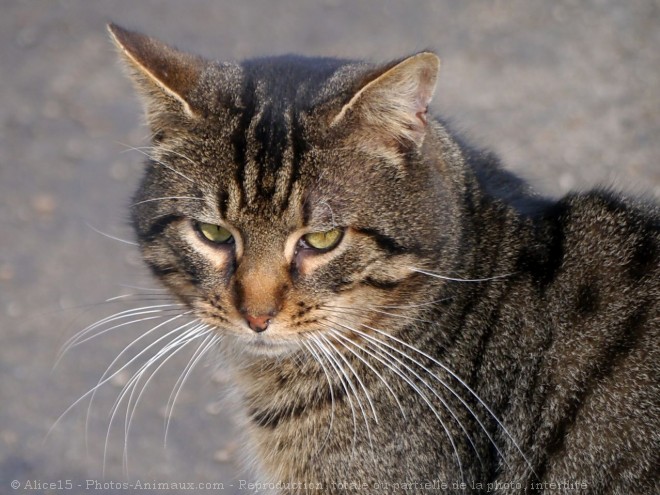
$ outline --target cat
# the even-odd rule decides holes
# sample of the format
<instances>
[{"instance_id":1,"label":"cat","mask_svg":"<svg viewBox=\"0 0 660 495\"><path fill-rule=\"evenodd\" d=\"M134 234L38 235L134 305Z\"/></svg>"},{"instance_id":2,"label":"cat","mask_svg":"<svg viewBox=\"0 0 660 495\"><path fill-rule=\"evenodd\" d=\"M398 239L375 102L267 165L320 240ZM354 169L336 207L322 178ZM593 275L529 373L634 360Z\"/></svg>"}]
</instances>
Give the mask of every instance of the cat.
<instances>
[{"instance_id":1,"label":"cat","mask_svg":"<svg viewBox=\"0 0 660 495\"><path fill-rule=\"evenodd\" d=\"M525 182L503 169L493 154L471 147L428 112L438 78L439 58L427 51L385 64L290 55L219 64L185 52L111 23L110 34L144 101L153 146L130 213L143 258L157 279L182 303L208 341L228 366L241 408L246 452L260 487L278 493L344 493L355 489L367 493L487 492L532 493L542 491L631 494L657 494L660 462L660 211L655 202L628 198L606 189L572 193L556 201L539 196Z\"/></svg>"}]
</instances>

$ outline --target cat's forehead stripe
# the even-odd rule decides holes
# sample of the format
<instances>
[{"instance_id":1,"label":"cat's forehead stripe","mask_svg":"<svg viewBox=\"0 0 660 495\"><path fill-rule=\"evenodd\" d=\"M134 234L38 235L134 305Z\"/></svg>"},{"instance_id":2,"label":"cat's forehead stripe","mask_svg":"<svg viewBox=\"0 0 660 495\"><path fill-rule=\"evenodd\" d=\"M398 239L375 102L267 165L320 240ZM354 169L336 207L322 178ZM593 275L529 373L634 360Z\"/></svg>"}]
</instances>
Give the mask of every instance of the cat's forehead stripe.
<instances>
[{"instance_id":1,"label":"cat's forehead stripe","mask_svg":"<svg viewBox=\"0 0 660 495\"><path fill-rule=\"evenodd\" d=\"M240 100L242 111L232 135L231 141L234 148L235 183L240 194L239 204L253 206L260 201L270 202L272 207L281 212L287 209L293 185L297 177L301 154L304 150L299 133L301 132L300 117L296 112L292 102L286 99L277 100L267 96L266 82L247 75L244 84Z\"/></svg>"},{"instance_id":2,"label":"cat's forehead stripe","mask_svg":"<svg viewBox=\"0 0 660 495\"><path fill-rule=\"evenodd\" d=\"M239 102L242 111L231 136L231 142L233 146L235 170L235 183L240 194L239 204L244 203L246 194L244 188L244 182L248 139L247 141L246 130L253 118L255 111L253 96L254 92L254 82L249 78L245 83Z\"/></svg>"}]
</instances>

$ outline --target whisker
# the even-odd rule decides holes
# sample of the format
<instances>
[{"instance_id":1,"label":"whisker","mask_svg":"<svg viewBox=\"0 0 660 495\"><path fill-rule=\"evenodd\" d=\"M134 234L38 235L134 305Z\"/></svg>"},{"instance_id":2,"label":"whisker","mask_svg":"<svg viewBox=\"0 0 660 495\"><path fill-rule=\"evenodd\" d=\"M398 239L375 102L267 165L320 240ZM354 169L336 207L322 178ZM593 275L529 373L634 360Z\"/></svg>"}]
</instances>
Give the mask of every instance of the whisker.
<instances>
[{"instance_id":1,"label":"whisker","mask_svg":"<svg viewBox=\"0 0 660 495\"><path fill-rule=\"evenodd\" d=\"M173 310L178 307L183 306L183 304L160 304L158 305L146 306L139 308L135 308L128 310L122 311L101 319L93 324L86 327L67 340L62 346L57 358L55 365L56 366L64 355L72 348L90 339L82 340L88 333L104 325L121 319L147 315L154 315L157 313L163 313L168 308ZM164 317L164 315L148 317L151 318L159 318ZM104 333L115 328L114 326L112 329L107 329L103 331ZM128 323L133 323L140 320L136 320Z\"/></svg>"},{"instance_id":2,"label":"whisker","mask_svg":"<svg viewBox=\"0 0 660 495\"><path fill-rule=\"evenodd\" d=\"M124 423L124 452L123 457L126 476L128 473L128 439L133 418L139 402L148 385L162 367L172 358L187 346L191 342L202 336L207 326L199 324L174 339L163 348L137 371L131 379L132 384L127 383L125 387L131 387L131 392L128 398ZM145 381L135 399L133 400L139 381L149 368L162 358L162 360Z\"/></svg>"},{"instance_id":3,"label":"whisker","mask_svg":"<svg viewBox=\"0 0 660 495\"><path fill-rule=\"evenodd\" d=\"M444 370L450 375L479 402L511 441L519 453L534 475L536 475L531 464L518 444L508 430L502 423L492 410L478 395L472 388L455 373L445 365L439 361L423 351L402 340L379 329L362 324L360 325L388 338L425 357ZM491 438L491 440L506 464L506 459Z\"/></svg>"},{"instance_id":4,"label":"whisker","mask_svg":"<svg viewBox=\"0 0 660 495\"><path fill-rule=\"evenodd\" d=\"M168 298L166 294L148 293L133 293L129 294L125 294L121 296L115 296L115 297L97 304L97 305L118 303L122 303L130 301L131 303L154 302L159 302L164 303L167 301L172 301L171 305L178 304L182 306L187 306L183 303L174 303L172 299Z\"/></svg>"},{"instance_id":5,"label":"whisker","mask_svg":"<svg viewBox=\"0 0 660 495\"><path fill-rule=\"evenodd\" d=\"M115 401L110 412L103 456L103 473L104 475L111 429L120 405L126 395L131 391L131 398L137 384L146 370L156 363L163 356L178 346L183 339L187 338L190 334L195 332L194 328L186 331L181 335L175 337L166 345L153 356L148 359L133 375L129 381L125 384ZM127 407L130 407L130 401ZM126 425L125 427L125 435L126 433Z\"/></svg>"},{"instance_id":6,"label":"whisker","mask_svg":"<svg viewBox=\"0 0 660 495\"><path fill-rule=\"evenodd\" d=\"M425 323L432 324L435 322L423 319L400 314L387 312L369 307L357 308L359 307L335 306L323 306L318 309L335 312L336 309L345 311L336 311L337 313L352 315L357 316L372 312L375 313L382 314L398 318Z\"/></svg>"},{"instance_id":7,"label":"whisker","mask_svg":"<svg viewBox=\"0 0 660 495\"><path fill-rule=\"evenodd\" d=\"M168 196L166 197L160 197L147 199L139 201L130 205L129 207L132 208L139 205L151 202L170 200L191 200L204 201L204 198L195 197L189 196Z\"/></svg>"},{"instance_id":8,"label":"whisker","mask_svg":"<svg viewBox=\"0 0 660 495\"><path fill-rule=\"evenodd\" d=\"M376 412L368 392L366 388L353 367L343 354L337 350L337 348L323 335L319 333L319 338L325 342L343 362L347 365L364 392L371 407L375 422L377 422ZM373 457L374 453L373 444L367 415L359 396L359 392L348 375L342 367L341 369L342 373L344 373L349 385L353 391L357 403L363 417L372 456Z\"/></svg>"},{"instance_id":9,"label":"whisker","mask_svg":"<svg viewBox=\"0 0 660 495\"><path fill-rule=\"evenodd\" d=\"M180 325L180 326L168 332L147 346L116 371L120 371L126 368L150 349L168 337L175 333L181 332L187 326L194 324L197 325L184 331L180 334L176 336L161 348L143 364L138 369L123 387L121 392L116 399L111 409L111 415L114 416L114 412L127 392L129 387L133 385L136 380L139 379L141 372L145 370L149 367L159 358L186 339L195 337L199 335L202 324L193 321ZM121 355L136 343L143 336L140 336L133 342L123 349L121 353L113 361L106 371L108 372Z\"/></svg>"},{"instance_id":10,"label":"whisker","mask_svg":"<svg viewBox=\"0 0 660 495\"><path fill-rule=\"evenodd\" d=\"M194 165L198 164L193 159L182 153L174 150L161 144L157 147L152 147L155 149L162 150L166 152L166 153L170 153L180 157L186 160L190 163Z\"/></svg>"},{"instance_id":11,"label":"whisker","mask_svg":"<svg viewBox=\"0 0 660 495\"><path fill-rule=\"evenodd\" d=\"M135 401L131 415L132 418L133 413L137 407L137 403L140 399L148 384L162 366L181 350L191 342L206 334L208 326L199 322L197 325L185 331L180 335L171 340L169 343L162 347L160 351L149 359L148 362L141 366L129 381L135 381L135 386L143 373L154 363L161 357L165 356L166 352L170 352L153 371L143 385ZM131 391L127 408L127 413L132 401L133 394ZM130 384L127 382L126 386Z\"/></svg>"},{"instance_id":12,"label":"whisker","mask_svg":"<svg viewBox=\"0 0 660 495\"><path fill-rule=\"evenodd\" d=\"M344 345L345 348L359 359L377 376L387 389L395 400L400 411L405 420L406 415L402 405L398 398L398 397L391 387L380 373L365 359L350 348ZM331 327L327 326L331 331L335 338L339 338L345 342L349 343L368 354L367 350L355 342L349 339L342 334Z\"/></svg>"},{"instance_id":13,"label":"whisker","mask_svg":"<svg viewBox=\"0 0 660 495\"><path fill-rule=\"evenodd\" d=\"M378 353L382 352L402 366L417 378L432 392L435 397L439 399L455 420L463 432L482 465L483 461L469 433L455 414L452 409L435 391L424 379L409 366L382 347L386 347L396 352L421 368L435 380L456 397L480 426L488 438L503 459L504 457L487 430L474 411L454 389L434 374L427 368L420 363L403 352L385 343L366 334L361 335L369 341L367 342L381 350ZM356 331L354 328L350 330Z\"/></svg>"},{"instance_id":14,"label":"whisker","mask_svg":"<svg viewBox=\"0 0 660 495\"><path fill-rule=\"evenodd\" d=\"M469 279L450 277L445 276L429 271L412 267L408 267L411 271L437 278L449 281L462 282L483 282L501 279L509 277L513 275L514 273L499 275L485 278Z\"/></svg>"},{"instance_id":15,"label":"whisker","mask_svg":"<svg viewBox=\"0 0 660 495\"><path fill-rule=\"evenodd\" d=\"M142 322L165 317L165 315L156 315L127 321L110 327L102 330L92 335L76 341L71 347L75 347L83 344L91 340L109 332L113 330L131 325Z\"/></svg>"},{"instance_id":16,"label":"whisker","mask_svg":"<svg viewBox=\"0 0 660 495\"><path fill-rule=\"evenodd\" d=\"M131 415L131 421L129 421L129 427L132 420L133 413L137 407L137 403L142 395L148 384L161 367L188 344L206 334L207 325L200 324L186 331L181 335L174 339L168 344L162 348L158 355L153 356L150 360L156 360L160 357L164 356L166 352L171 351L170 355L166 356L150 375L143 385L141 391L136 400ZM134 377L139 373L141 375L151 365L147 363L148 365L143 365ZM133 393L129 399L129 406L133 395Z\"/></svg>"},{"instance_id":17,"label":"whisker","mask_svg":"<svg viewBox=\"0 0 660 495\"><path fill-rule=\"evenodd\" d=\"M352 374L355 376L356 380L364 392L370 406L374 419L374 420L378 425L378 420L376 411L367 388L364 384L362 380L359 375L355 369L342 353L337 352L337 354L345 363L348 367ZM320 337L324 340L335 349L334 345L326 338L323 336ZM337 342L343 346L338 340Z\"/></svg>"},{"instance_id":18,"label":"whisker","mask_svg":"<svg viewBox=\"0 0 660 495\"><path fill-rule=\"evenodd\" d=\"M105 237L122 243L134 246L140 245L136 242L123 239L106 233L94 227L90 224L86 222L85 221L85 225L89 228L96 233L101 235Z\"/></svg>"},{"instance_id":19,"label":"whisker","mask_svg":"<svg viewBox=\"0 0 660 495\"><path fill-rule=\"evenodd\" d=\"M464 480L463 469L458 450L452 435L445 423L440 416L437 410L416 385L406 377L404 379L418 394L422 398L433 413L443 429L449 440L454 452L462 479ZM470 437L462 424L453 411L446 402L422 377L409 367L387 352L390 357L406 368L410 372L428 388L431 392L443 405L457 422L466 435L476 452L476 448L472 442ZM346 330L353 331L364 336L365 334L350 327L345 326L337 322L333 322ZM403 374L398 375L403 378Z\"/></svg>"},{"instance_id":20,"label":"whisker","mask_svg":"<svg viewBox=\"0 0 660 495\"><path fill-rule=\"evenodd\" d=\"M47 440L54 429L65 416L78 404L97 390L104 384L108 382L129 365L149 348L167 336L174 332L180 330L177 328L159 339L134 357L122 367L117 370L111 375L100 381L91 389L86 392L69 406L53 423L45 436L44 441ZM111 364L110 367L116 362L125 351L131 347L138 341L157 329L159 327L169 322L170 320L167 321L142 334L130 344L124 348Z\"/></svg>"},{"instance_id":21,"label":"whisker","mask_svg":"<svg viewBox=\"0 0 660 495\"><path fill-rule=\"evenodd\" d=\"M444 388L450 392L466 409L475 420L481 428L490 442L506 464L506 459L500 450L489 432L471 406L457 393L455 389L435 374L427 367L415 359L399 349L358 330L351 329L359 333L373 345L378 347L389 356L410 371L424 383L426 387L430 389L442 402L442 399L436 395L433 388L406 364L387 351L383 347L390 349L419 367ZM471 437L458 419L453 413L451 408L443 402L443 403L450 412L465 434L479 460L483 466L483 462L478 450L473 442Z\"/></svg>"},{"instance_id":22,"label":"whisker","mask_svg":"<svg viewBox=\"0 0 660 495\"><path fill-rule=\"evenodd\" d=\"M116 302L120 300L143 301L162 301L160 302L170 301L174 304L185 305L184 303L174 303L175 300L170 297L169 289L168 289L133 287L128 285L119 284L120 287L129 288L146 291L152 291L143 293L137 292L119 295L108 299L98 304L103 304ZM192 294L180 293L179 296L191 299L203 299L203 296L196 294ZM162 293L156 293L156 291L160 291Z\"/></svg>"},{"instance_id":23,"label":"whisker","mask_svg":"<svg viewBox=\"0 0 660 495\"><path fill-rule=\"evenodd\" d=\"M110 380L127 367L149 348L151 345L146 348L123 366L109 376L108 375L114 366L124 354L138 342L162 327L184 316L189 313L184 313L175 316L157 325L139 336L126 346L119 353L108 366L99 380L96 386L91 389L88 394L91 392L90 400L88 405L85 423L85 437L87 440L87 432L92 408L96 393L103 384ZM176 328L157 340L154 344L174 333L180 331L195 322L193 321L180 325Z\"/></svg>"},{"instance_id":24,"label":"whisker","mask_svg":"<svg viewBox=\"0 0 660 495\"><path fill-rule=\"evenodd\" d=\"M314 341L317 347L326 358L331 367L335 370L336 375L339 379L348 401L351 411L353 427L353 438L351 444L351 454L350 458L353 459L355 454L355 450L357 439L357 419L355 409L347 381L346 376L337 362L330 352L319 339L319 335L311 335L308 337ZM350 388L352 389L352 383Z\"/></svg>"},{"instance_id":25,"label":"whisker","mask_svg":"<svg viewBox=\"0 0 660 495\"><path fill-rule=\"evenodd\" d=\"M200 344L174 386L166 407L166 418L164 438L164 445L166 448L168 434L174 407L178 397L184 385L192 371L197 364L208 351L214 345L221 340L221 337L211 331L213 330L208 330L209 334Z\"/></svg>"},{"instance_id":26,"label":"whisker","mask_svg":"<svg viewBox=\"0 0 660 495\"><path fill-rule=\"evenodd\" d=\"M301 343L308 350L315 360L321 366L327 381L330 393L331 401L331 410L329 424L327 433L323 442L317 450L318 454L323 450L331 434L334 420L335 399L334 394L334 387L330 378L328 371L323 363L321 357L314 348L314 341L302 340Z\"/></svg>"},{"instance_id":27,"label":"whisker","mask_svg":"<svg viewBox=\"0 0 660 495\"><path fill-rule=\"evenodd\" d=\"M143 315L139 312L134 314L126 314L115 319L109 319L105 318L106 321L100 321L92 325L87 327L70 338L65 343L58 352L53 368L54 369L57 367L63 358L72 348L96 337L104 333L106 333L122 326L122 325L116 325L95 334L90 337L84 337L103 324L112 322L122 318L128 318ZM128 325L142 321L166 317L166 314L128 321L124 325ZM159 309L153 312L161 312Z\"/></svg>"},{"instance_id":28,"label":"whisker","mask_svg":"<svg viewBox=\"0 0 660 495\"><path fill-rule=\"evenodd\" d=\"M355 329L351 329L362 336L374 345L380 348L384 346L399 354L421 368L431 377L456 397L476 421L484 432L487 437L505 463L509 467L505 457L492 437L487 429L481 421L479 417L470 406L451 386L441 379L425 366L404 352L365 333L363 333ZM461 427L482 464L483 462L479 453L470 436L462 425L460 421L454 416L458 423ZM387 351L382 350L413 373L433 392L433 389L416 373L409 367ZM446 406L450 412L452 409Z\"/></svg>"},{"instance_id":29,"label":"whisker","mask_svg":"<svg viewBox=\"0 0 660 495\"><path fill-rule=\"evenodd\" d=\"M165 293L169 293L169 289L164 288L144 287L126 284L117 284L121 287L134 290L151 291L156 291Z\"/></svg>"},{"instance_id":30,"label":"whisker","mask_svg":"<svg viewBox=\"0 0 660 495\"><path fill-rule=\"evenodd\" d=\"M436 304L447 301L452 299L452 296L443 298L416 304L392 305L373 305L372 307L378 308L391 309L407 309L428 306Z\"/></svg>"},{"instance_id":31,"label":"whisker","mask_svg":"<svg viewBox=\"0 0 660 495\"><path fill-rule=\"evenodd\" d=\"M73 340L90 329L96 328L101 325L123 317L140 315L141 314L147 314L146 312L154 313L164 308L176 306L180 306L183 304L159 304L155 305L145 306L137 308L133 308L115 313L99 320L93 324L86 327L69 340ZM109 302L126 296L117 296L108 300Z\"/></svg>"},{"instance_id":32,"label":"whisker","mask_svg":"<svg viewBox=\"0 0 660 495\"><path fill-rule=\"evenodd\" d=\"M135 151L141 153L152 161L162 166L183 178L192 183L195 184L195 181L194 181L181 172L175 169L171 166L157 159L150 154L144 151L144 149L157 149L153 147L142 147L144 148L135 147L121 143L117 143L128 148L124 151ZM169 150L165 150L175 154L179 154Z\"/></svg>"}]
</instances>

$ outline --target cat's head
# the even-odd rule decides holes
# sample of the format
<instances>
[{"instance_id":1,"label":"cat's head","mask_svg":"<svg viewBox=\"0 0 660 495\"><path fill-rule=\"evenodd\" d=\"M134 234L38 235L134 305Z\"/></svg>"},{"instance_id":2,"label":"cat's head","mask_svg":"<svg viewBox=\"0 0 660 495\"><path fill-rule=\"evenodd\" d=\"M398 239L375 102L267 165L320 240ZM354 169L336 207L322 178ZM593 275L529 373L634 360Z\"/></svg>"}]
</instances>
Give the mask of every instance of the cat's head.
<instances>
[{"instance_id":1,"label":"cat's head","mask_svg":"<svg viewBox=\"0 0 660 495\"><path fill-rule=\"evenodd\" d=\"M395 309L421 307L432 294L432 281L416 270L451 255L450 245L454 230L453 191L443 175L451 165L445 158L455 152L436 124L427 120L427 109L435 87L439 61L434 54L426 52L383 66L329 59L313 59L291 56L259 59L238 63L215 63L178 51L148 37L112 25L109 29L142 95L153 136L144 178L132 206L133 220L144 258L159 279L199 317L253 352L279 353L299 347L302 338L351 329L356 333L395 328L408 323Z\"/></svg>"}]
</instances>

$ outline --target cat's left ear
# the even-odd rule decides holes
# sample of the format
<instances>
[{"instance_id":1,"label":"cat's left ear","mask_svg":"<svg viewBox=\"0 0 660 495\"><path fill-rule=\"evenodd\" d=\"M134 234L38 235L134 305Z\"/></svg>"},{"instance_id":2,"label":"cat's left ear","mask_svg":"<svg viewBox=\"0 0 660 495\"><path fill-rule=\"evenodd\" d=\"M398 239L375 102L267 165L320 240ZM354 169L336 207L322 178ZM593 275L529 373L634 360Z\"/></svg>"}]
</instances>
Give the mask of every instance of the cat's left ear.
<instances>
[{"instance_id":1,"label":"cat's left ear","mask_svg":"<svg viewBox=\"0 0 660 495\"><path fill-rule=\"evenodd\" d=\"M361 87L334 118L330 124L334 126L347 120L355 119L358 130L368 134L370 139L386 144L394 144L398 147L422 146L427 124L427 111L435 89L440 62L439 58L432 52L423 52L407 58L386 69Z\"/></svg>"},{"instance_id":2,"label":"cat's left ear","mask_svg":"<svg viewBox=\"0 0 660 495\"><path fill-rule=\"evenodd\" d=\"M195 106L191 96L198 83L206 63L204 59L175 49L157 40L142 34L125 29L115 24L109 24L107 29L130 71L133 79L146 102L147 112L152 124L154 119L158 119L159 114L170 114L181 113L188 117L195 117L199 111Z\"/></svg>"}]
</instances>

